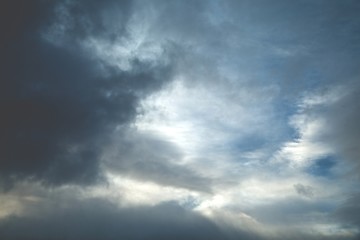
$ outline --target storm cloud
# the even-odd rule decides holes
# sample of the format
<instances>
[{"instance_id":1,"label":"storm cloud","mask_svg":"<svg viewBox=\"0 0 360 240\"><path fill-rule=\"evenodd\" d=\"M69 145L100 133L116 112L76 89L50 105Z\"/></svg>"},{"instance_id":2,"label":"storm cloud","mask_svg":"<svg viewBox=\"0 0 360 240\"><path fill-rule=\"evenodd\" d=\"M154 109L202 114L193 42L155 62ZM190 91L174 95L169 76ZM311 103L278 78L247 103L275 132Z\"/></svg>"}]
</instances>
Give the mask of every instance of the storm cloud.
<instances>
[{"instance_id":1,"label":"storm cloud","mask_svg":"<svg viewBox=\"0 0 360 240\"><path fill-rule=\"evenodd\" d=\"M185 239L189 238L194 239L223 239L224 236L216 225L200 215L187 211L174 203L164 203L158 206L152 207L141 207L117 210L116 206L105 201L97 199L93 199L85 202L75 202L71 203L73 207L69 209L55 209L37 216L32 216L20 218L16 217L10 217L6 220L0 223L0 236L5 239L96 239L117 239L121 238L130 239Z\"/></svg>"},{"instance_id":2,"label":"storm cloud","mask_svg":"<svg viewBox=\"0 0 360 240\"><path fill-rule=\"evenodd\" d=\"M54 4L39 2L29 3L24 0L17 3L3 3L4 18L3 22L11 25L2 27L11 31L2 41L1 68L1 148L1 176L5 182L24 178L39 180L55 185L69 183L87 184L99 180L99 155L105 142L116 126L127 123L135 116L138 99L159 87L168 80L171 66L152 67L135 59L131 71L117 71L95 59L83 49L77 47L77 39L84 38L86 34L106 34L110 33L97 20L98 16L93 11L100 11L104 6L97 2L88 3L87 7L71 11L80 11L70 29L65 33L70 42L60 46L53 45L41 38L41 31L46 31L44 24L50 22L49 12L54 12ZM118 8L126 10L127 5L122 2ZM78 19L85 19L90 22L82 22Z\"/></svg>"}]
</instances>

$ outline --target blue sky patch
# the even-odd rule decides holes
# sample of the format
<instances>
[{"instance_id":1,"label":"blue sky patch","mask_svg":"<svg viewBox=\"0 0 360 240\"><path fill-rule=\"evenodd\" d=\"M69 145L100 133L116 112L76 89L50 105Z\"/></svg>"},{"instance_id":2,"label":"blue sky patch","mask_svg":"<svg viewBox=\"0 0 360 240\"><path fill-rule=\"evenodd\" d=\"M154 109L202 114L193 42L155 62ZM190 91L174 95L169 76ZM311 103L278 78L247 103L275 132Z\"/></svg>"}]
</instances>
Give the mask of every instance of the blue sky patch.
<instances>
[{"instance_id":1,"label":"blue sky patch","mask_svg":"<svg viewBox=\"0 0 360 240\"><path fill-rule=\"evenodd\" d=\"M331 172L332 168L336 165L336 160L334 156L327 156L317 160L306 170L309 174L319 176L325 177L329 177L333 174Z\"/></svg>"}]
</instances>

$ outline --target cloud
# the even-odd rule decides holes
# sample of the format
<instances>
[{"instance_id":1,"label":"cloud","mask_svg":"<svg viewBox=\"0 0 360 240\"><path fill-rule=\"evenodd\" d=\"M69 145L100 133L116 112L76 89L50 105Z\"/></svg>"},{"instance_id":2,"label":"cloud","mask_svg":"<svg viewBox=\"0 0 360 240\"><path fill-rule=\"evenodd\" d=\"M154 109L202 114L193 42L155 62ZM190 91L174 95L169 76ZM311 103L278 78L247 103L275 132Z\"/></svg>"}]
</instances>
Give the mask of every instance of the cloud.
<instances>
[{"instance_id":1,"label":"cloud","mask_svg":"<svg viewBox=\"0 0 360 240\"><path fill-rule=\"evenodd\" d=\"M344 161L346 161L354 167L353 171L348 171L353 175L359 177L359 172L360 166L359 162L360 154L357 143L360 136L360 132L358 124L360 119L359 92L359 87L358 83L354 83L347 86L347 94L333 104L324 115L328 122L328 132L326 136L328 143L334 148ZM357 78L360 76L354 76Z\"/></svg>"},{"instance_id":2,"label":"cloud","mask_svg":"<svg viewBox=\"0 0 360 240\"><path fill-rule=\"evenodd\" d=\"M70 1L53 2L37 1L30 4L26 1L1 3L1 22L4 37L0 39L0 180L7 192L0 193L0 233L9 239L26 237L13 229L20 229L31 237L48 239L53 234L63 238L87 238L90 233L99 238L114 238L113 234L129 239L157 238L179 238L204 239L210 233L218 239L349 239L358 237L359 229L356 216L350 216L358 207L350 197L357 192L359 163L358 139L359 101L358 43L360 22L358 17L359 3L355 1L298 1L209 1Z\"/></svg>"},{"instance_id":3,"label":"cloud","mask_svg":"<svg viewBox=\"0 0 360 240\"><path fill-rule=\"evenodd\" d=\"M286 142L276 155L275 158L287 159L293 166L302 167L315 167L326 168L326 161L330 167L334 167L334 173L341 174L347 173L351 176L358 176L359 163L358 162L359 154L356 143L360 135L357 125L359 108L358 103L358 83L351 82L327 88L320 91L315 91L311 94L306 95L298 104L299 108L298 112L290 118L289 124L296 129L298 136L290 142ZM318 172L322 172L320 168Z\"/></svg>"},{"instance_id":4,"label":"cloud","mask_svg":"<svg viewBox=\"0 0 360 240\"><path fill-rule=\"evenodd\" d=\"M16 7L9 5L9 10L13 14L22 14L14 21L11 15L4 15L16 23L9 27L14 30L4 41L7 46L1 53L1 114L0 127L1 131L0 144L0 170L2 181L10 183L22 178L39 180L52 185L69 183L88 184L97 181L101 176L99 169L99 161L103 145L108 141L108 137L117 125L126 124L135 117L138 99L159 87L170 78L171 69L169 65L150 66L140 61L135 61L130 71L119 71L98 61L84 52L81 46L68 48L66 44L54 45L41 37L41 31L45 31L44 23L51 22L53 7L37 2L29 8L25 2ZM70 40L99 32L107 35L107 29L96 25L97 15L92 11L101 12L102 6L92 3L81 9L80 13L71 15L74 21L79 21L65 34ZM80 29L82 25L95 29L84 32ZM83 22L83 18L91 22ZM15 12L19 9L24 12Z\"/></svg>"},{"instance_id":5,"label":"cloud","mask_svg":"<svg viewBox=\"0 0 360 240\"><path fill-rule=\"evenodd\" d=\"M320 233L314 234L308 234L294 228L283 229L279 231L275 230L260 230L263 226L258 224L256 228L248 228L246 221L250 221L246 215L240 216L215 213L216 221L210 219L190 210L186 210L174 202L166 202L153 206L141 206L120 208L113 203L99 198L93 198L78 200L71 198L63 198L61 203L56 198L54 202L43 201L34 207L24 215L12 215L0 220L0 237L7 239L60 239L117 239L121 238L132 239L227 239L279 239L300 239L305 237L309 239L354 239L349 235L341 235L341 233L335 237L324 235ZM300 209L286 209L297 214ZM243 225L241 229L236 223L240 219ZM269 213L270 209L263 208L264 214ZM299 203L295 202L288 207L292 208Z\"/></svg>"},{"instance_id":6,"label":"cloud","mask_svg":"<svg viewBox=\"0 0 360 240\"><path fill-rule=\"evenodd\" d=\"M107 147L103 156L104 164L106 171L117 175L126 176L140 180L147 181L152 181L160 185L169 186L204 192L211 192L212 179L202 176L193 169L186 165L182 164L183 152L175 145L150 132L143 132L134 130L125 131L114 137L112 144Z\"/></svg>"},{"instance_id":7,"label":"cloud","mask_svg":"<svg viewBox=\"0 0 360 240\"><path fill-rule=\"evenodd\" d=\"M75 201L69 203L70 208L59 206L43 212L39 215L20 217L9 217L0 221L0 237L6 239L64 239L117 239L121 238L130 239L220 239L226 239L219 229L215 224L203 217L195 213L190 212L171 202L158 205L154 207L142 207L122 209L118 209L115 205L100 199L93 199L79 202Z\"/></svg>"},{"instance_id":8,"label":"cloud","mask_svg":"<svg viewBox=\"0 0 360 240\"><path fill-rule=\"evenodd\" d=\"M304 195L302 196L308 197L310 198L314 196L314 189L310 186L306 186L302 184L298 183L299 184L295 184L294 187L296 191L299 195Z\"/></svg>"},{"instance_id":9,"label":"cloud","mask_svg":"<svg viewBox=\"0 0 360 240\"><path fill-rule=\"evenodd\" d=\"M360 211L359 199L360 197L358 193L351 195L346 201L343 202L343 203L337 210L334 214L337 218L343 221L347 224L358 227L360 226L360 220L359 209Z\"/></svg>"}]
</instances>

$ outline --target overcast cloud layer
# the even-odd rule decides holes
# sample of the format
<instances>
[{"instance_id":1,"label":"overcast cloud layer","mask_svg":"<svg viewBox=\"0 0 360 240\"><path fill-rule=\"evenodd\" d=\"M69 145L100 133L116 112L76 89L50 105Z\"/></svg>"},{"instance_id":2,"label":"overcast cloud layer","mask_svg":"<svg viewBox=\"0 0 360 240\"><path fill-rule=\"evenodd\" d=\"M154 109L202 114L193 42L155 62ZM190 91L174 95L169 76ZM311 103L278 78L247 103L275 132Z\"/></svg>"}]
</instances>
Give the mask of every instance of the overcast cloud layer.
<instances>
[{"instance_id":1,"label":"overcast cloud layer","mask_svg":"<svg viewBox=\"0 0 360 240\"><path fill-rule=\"evenodd\" d=\"M360 1L336 1L238 0L152 1L75 1L33 1L18 0L0 2L0 239L130 239L360 239L360 126Z\"/></svg>"}]
</instances>

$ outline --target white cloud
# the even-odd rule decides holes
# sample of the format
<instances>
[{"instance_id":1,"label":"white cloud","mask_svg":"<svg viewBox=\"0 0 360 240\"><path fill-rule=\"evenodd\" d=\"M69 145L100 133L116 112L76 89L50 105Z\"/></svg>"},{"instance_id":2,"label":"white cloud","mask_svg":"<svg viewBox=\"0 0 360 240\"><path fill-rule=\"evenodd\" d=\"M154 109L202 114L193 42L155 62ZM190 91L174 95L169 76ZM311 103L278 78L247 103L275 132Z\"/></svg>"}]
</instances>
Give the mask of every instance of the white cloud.
<instances>
[{"instance_id":1,"label":"white cloud","mask_svg":"<svg viewBox=\"0 0 360 240\"><path fill-rule=\"evenodd\" d=\"M305 168L312 164L314 160L333 155L335 151L331 145L326 139L326 137L329 131L329 127L327 117L323 112L325 109L340 100L344 96L343 89L338 87L329 90L324 93L314 93L306 95L300 102L298 105L298 112L289 118L289 125L293 127L296 130L298 137L290 141L284 143L278 152L274 156L273 161L278 162L287 162L292 167L296 167Z\"/></svg>"},{"instance_id":2,"label":"white cloud","mask_svg":"<svg viewBox=\"0 0 360 240\"><path fill-rule=\"evenodd\" d=\"M231 90L231 85L214 85L202 83L202 86L187 85L188 79L179 79L170 86L162 91L151 96L143 101L141 107L144 114L139 115L135 125L139 130L153 131L178 145L187 155L190 159L191 157L204 158L217 156L220 154L224 155L231 145L243 141L248 137L255 135L260 138L267 137L273 129L268 128L269 122L273 121L273 111L269 102L258 92L253 89L246 89L234 91Z\"/></svg>"}]
</instances>

